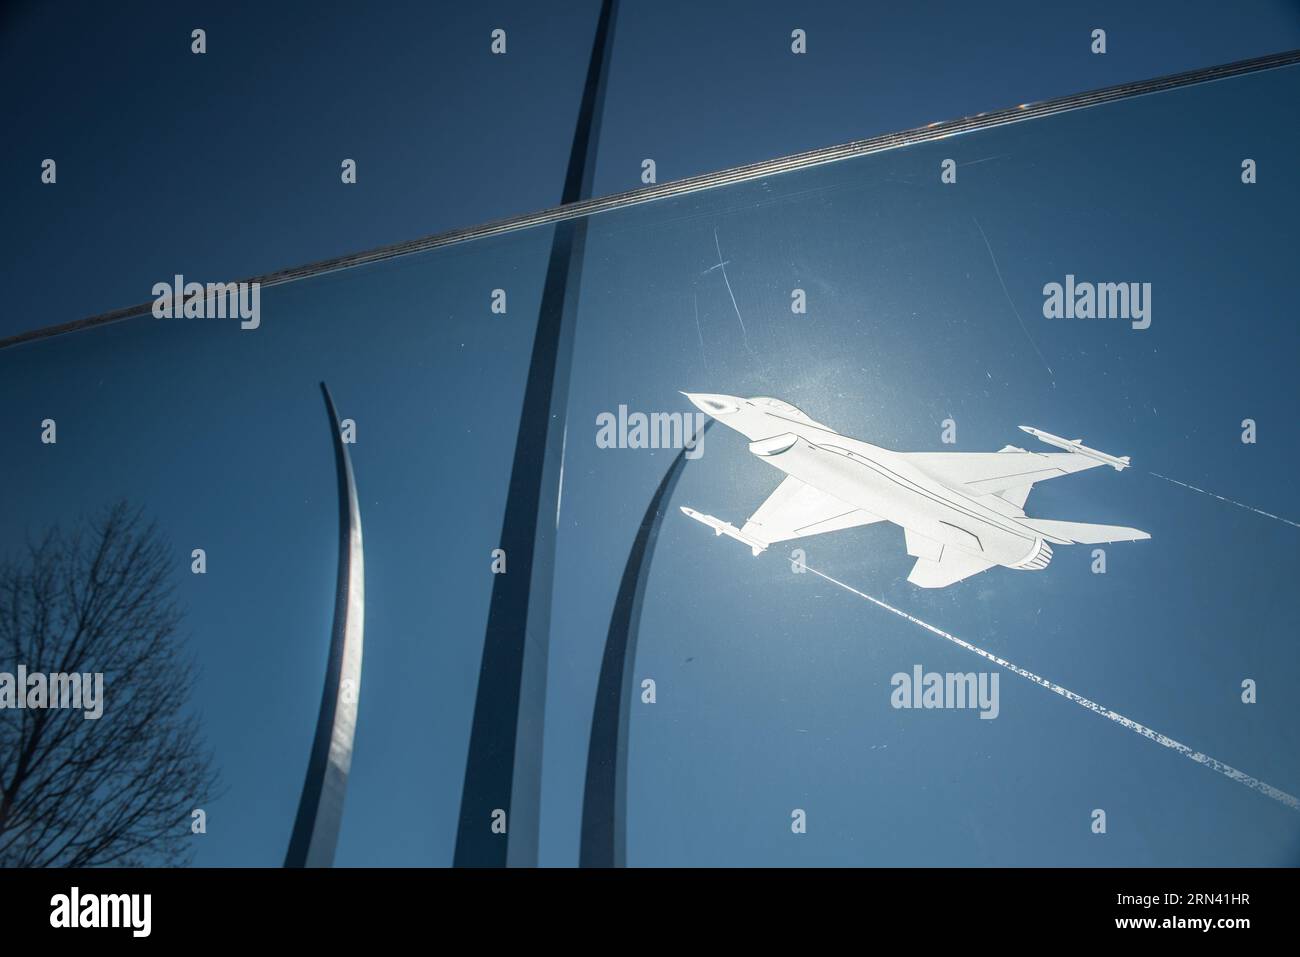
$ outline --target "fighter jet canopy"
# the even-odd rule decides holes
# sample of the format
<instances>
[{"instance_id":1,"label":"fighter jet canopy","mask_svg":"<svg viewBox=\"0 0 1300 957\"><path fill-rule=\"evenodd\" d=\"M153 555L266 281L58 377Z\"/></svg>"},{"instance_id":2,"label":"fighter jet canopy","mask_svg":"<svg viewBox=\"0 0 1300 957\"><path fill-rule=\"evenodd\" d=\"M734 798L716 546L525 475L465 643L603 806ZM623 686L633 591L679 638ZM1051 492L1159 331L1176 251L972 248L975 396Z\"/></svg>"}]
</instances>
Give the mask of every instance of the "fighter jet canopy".
<instances>
[{"instance_id":1,"label":"fighter jet canopy","mask_svg":"<svg viewBox=\"0 0 1300 957\"><path fill-rule=\"evenodd\" d=\"M809 422L813 422L811 418L790 403L775 398L759 396L750 398L748 401L754 405L786 416Z\"/></svg>"}]
</instances>

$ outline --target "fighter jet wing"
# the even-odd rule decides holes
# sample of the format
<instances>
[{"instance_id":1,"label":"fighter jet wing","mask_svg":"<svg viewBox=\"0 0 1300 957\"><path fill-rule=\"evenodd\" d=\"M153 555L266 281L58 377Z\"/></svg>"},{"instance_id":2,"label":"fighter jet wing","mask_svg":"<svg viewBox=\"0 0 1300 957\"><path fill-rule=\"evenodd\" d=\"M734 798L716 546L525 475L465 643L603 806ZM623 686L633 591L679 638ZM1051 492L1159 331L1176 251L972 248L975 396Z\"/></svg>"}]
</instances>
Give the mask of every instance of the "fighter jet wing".
<instances>
[{"instance_id":1,"label":"fighter jet wing","mask_svg":"<svg viewBox=\"0 0 1300 957\"><path fill-rule=\"evenodd\" d=\"M1008 446L998 452L932 452L908 453L904 456L923 471L949 486L979 494L995 494L1021 508L1033 484L1064 475L1097 467L1106 463L1073 452L1037 453Z\"/></svg>"},{"instance_id":2,"label":"fighter jet wing","mask_svg":"<svg viewBox=\"0 0 1300 957\"><path fill-rule=\"evenodd\" d=\"M750 517L741 531L746 536L768 544L884 521L880 517L845 503L789 475Z\"/></svg>"}]
</instances>

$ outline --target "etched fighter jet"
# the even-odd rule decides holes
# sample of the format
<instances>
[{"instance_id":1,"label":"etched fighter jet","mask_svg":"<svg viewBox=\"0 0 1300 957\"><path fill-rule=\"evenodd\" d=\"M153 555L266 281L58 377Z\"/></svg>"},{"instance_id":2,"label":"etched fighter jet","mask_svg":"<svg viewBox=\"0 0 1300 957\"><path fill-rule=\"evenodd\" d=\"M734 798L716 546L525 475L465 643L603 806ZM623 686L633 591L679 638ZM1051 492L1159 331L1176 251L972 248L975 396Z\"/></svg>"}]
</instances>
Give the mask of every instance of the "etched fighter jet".
<instances>
[{"instance_id":1,"label":"etched fighter jet","mask_svg":"<svg viewBox=\"0 0 1300 957\"><path fill-rule=\"evenodd\" d=\"M1051 562L1052 545L1105 543L1149 539L1149 533L1133 528L1027 517L1023 506L1035 483L1103 465L1122 471L1130 465L1128 456L1116 457L1024 425L1020 429L1065 452L1036 453L1008 445L998 452L895 452L838 433L785 402L768 397L742 398L727 395L682 393L703 412L750 439L749 451L788 475L741 528L683 506L684 514L751 547L755 557L774 543L885 521L903 527L908 554L918 559L907 580L923 588L942 588L998 565L1017 570L1042 570Z\"/></svg>"}]
</instances>

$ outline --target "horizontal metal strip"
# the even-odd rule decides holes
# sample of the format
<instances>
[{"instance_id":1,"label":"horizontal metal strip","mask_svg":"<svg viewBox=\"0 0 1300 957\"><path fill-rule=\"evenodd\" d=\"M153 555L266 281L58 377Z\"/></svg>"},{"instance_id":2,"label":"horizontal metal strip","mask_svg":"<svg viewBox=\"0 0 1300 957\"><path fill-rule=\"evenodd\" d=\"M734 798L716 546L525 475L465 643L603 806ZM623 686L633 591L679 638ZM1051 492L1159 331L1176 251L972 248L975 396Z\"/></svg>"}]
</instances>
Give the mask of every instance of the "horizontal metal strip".
<instances>
[{"instance_id":1,"label":"horizontal metal strip","mask_svg":"<svg viewBox=\"0 0 1300 957\"><path fill-rule=\"evenodd\" d=\"M1300 63L1300 49L1241 61L1000 110L769 160L557 207L291 268L244 280L265 287L518 230L605 212L635 205L936 140L958 134L1010 124L1138 96ZM0 339L0 348L97 326L151 312L153 301Z\"/></svg>"}]
</instances>

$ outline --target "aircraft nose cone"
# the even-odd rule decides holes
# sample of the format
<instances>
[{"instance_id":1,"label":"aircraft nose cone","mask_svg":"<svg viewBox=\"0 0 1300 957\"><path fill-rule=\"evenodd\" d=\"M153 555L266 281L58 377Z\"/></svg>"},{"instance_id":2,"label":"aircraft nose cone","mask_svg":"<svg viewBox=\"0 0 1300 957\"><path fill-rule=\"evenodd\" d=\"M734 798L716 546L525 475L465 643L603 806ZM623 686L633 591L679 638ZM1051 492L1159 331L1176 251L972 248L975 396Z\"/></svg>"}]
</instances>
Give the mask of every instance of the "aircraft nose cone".
<instances>
[{"instance_id":1,"label":"aircraft nose cone","mask_svg":"<svg viewBox=\"0 0 1300 957\"><path fill-rule=\"evenodd\" d=\"M702 411L714 418L734 413L740 410L740 403L735 397L721 394L693 393L682 392L683 395Z\"/></svg>"}]
</instances>

